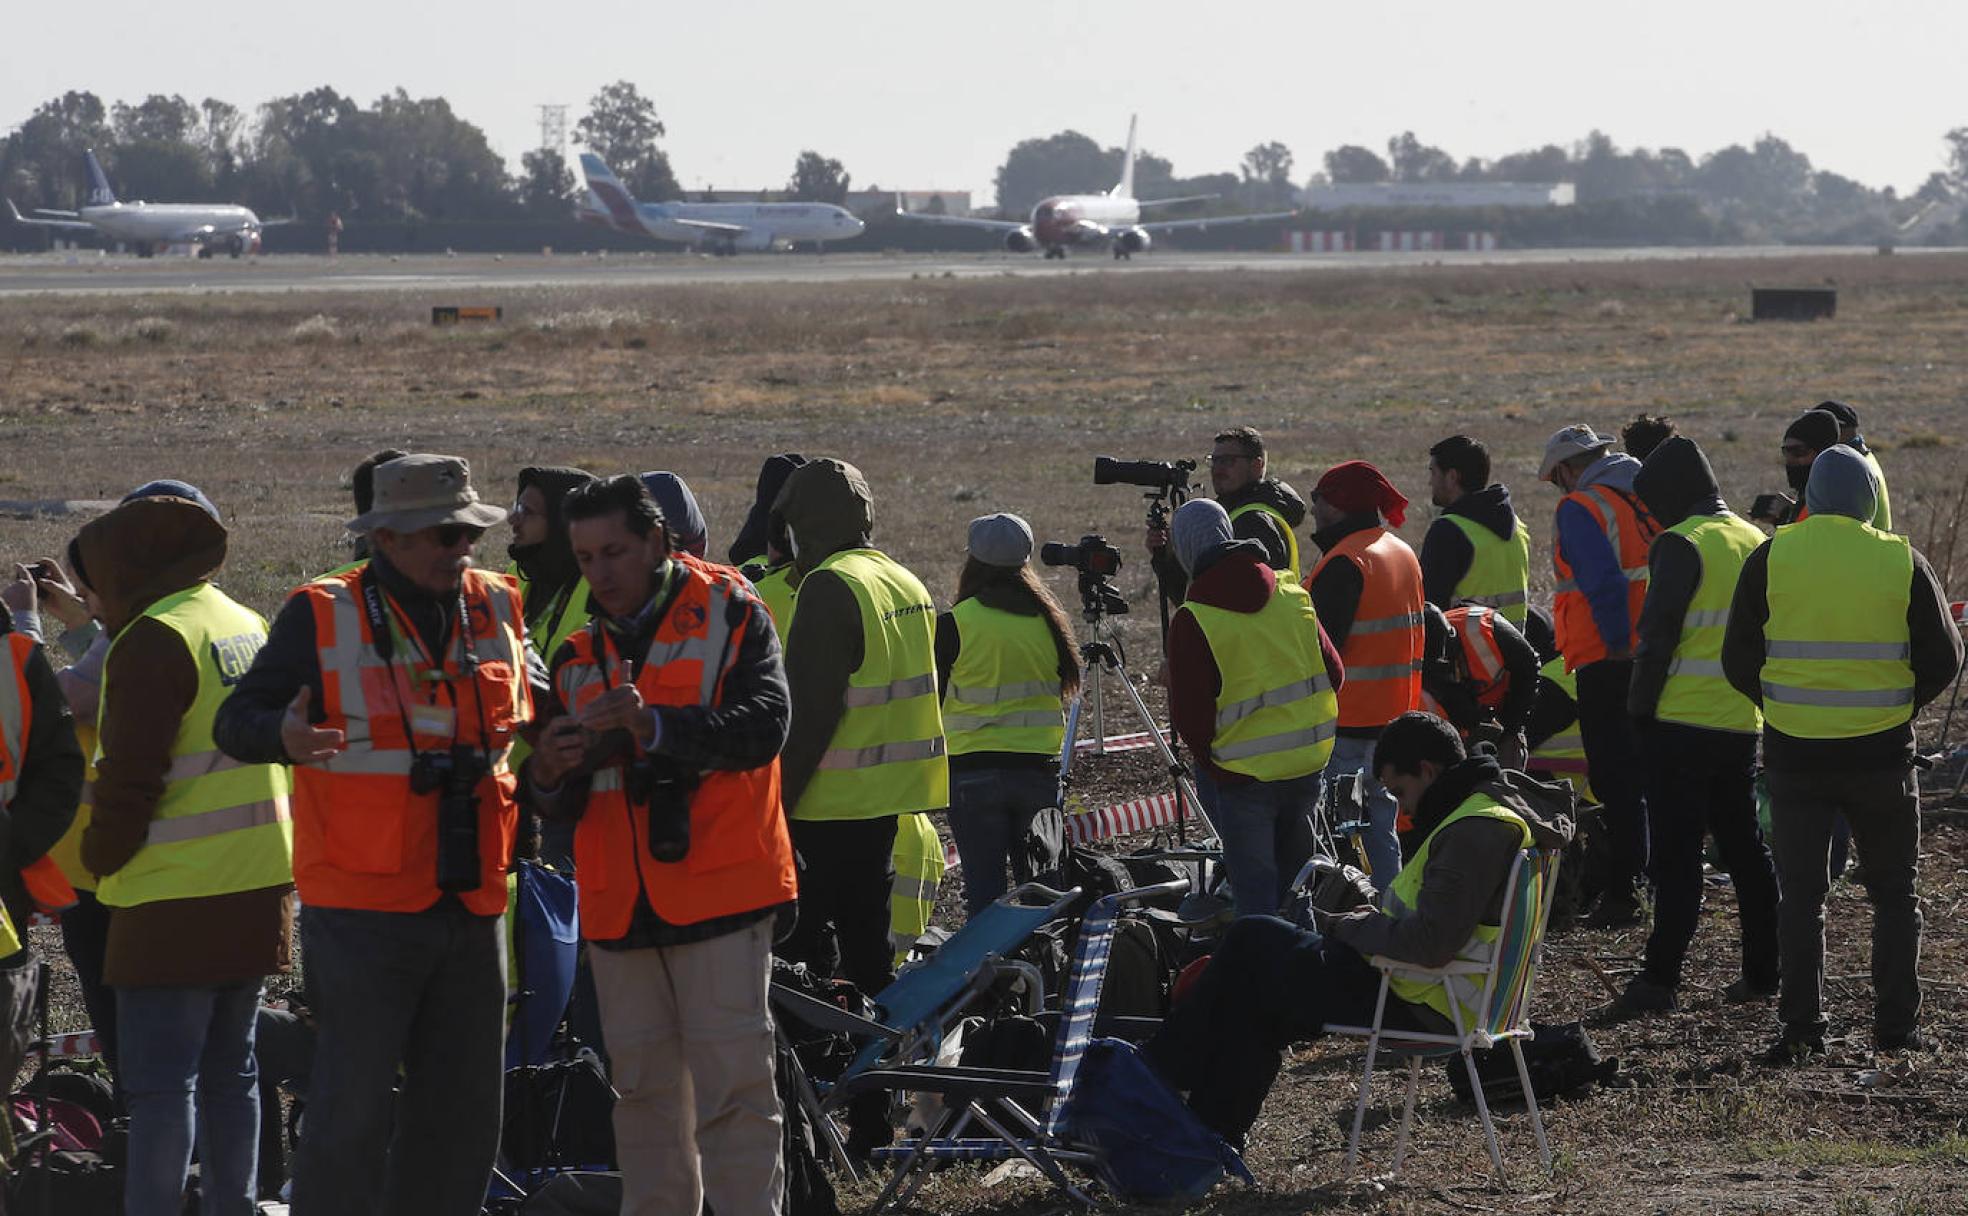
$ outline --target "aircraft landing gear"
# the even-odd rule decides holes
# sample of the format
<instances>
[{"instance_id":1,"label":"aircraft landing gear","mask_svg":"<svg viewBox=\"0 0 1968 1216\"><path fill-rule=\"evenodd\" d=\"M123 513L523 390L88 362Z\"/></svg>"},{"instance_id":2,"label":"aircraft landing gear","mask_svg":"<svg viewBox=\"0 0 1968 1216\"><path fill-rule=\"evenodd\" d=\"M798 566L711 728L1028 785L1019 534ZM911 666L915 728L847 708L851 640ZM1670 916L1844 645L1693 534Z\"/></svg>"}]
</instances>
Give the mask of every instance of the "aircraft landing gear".
<instances>
[{"instance_id":1,"label":"aircraft landing gear","mask_svg":"<svg viewBox=\"0 0 1968 1216\"><path fill-rule=\"evenodd\" d=\"M1113 255L1116 261L1127 260L1131 261L1131 253L1121 246L1116 244L1113 249Z\"/></svg>"},{"instance_id":2,"label":"aircraft landing gear","mask_svg":"<svg viewBox=\"0 0 1968 1216\"><path fill-rule=\"evenodd\" d=\"M245 249L244 241L238 235L228 239L226 248L230 258L237 259L241 257Z\"/></svg>"},{"instance_id":3,"label":"aircraft landing gear","mask_svg":"<svg viewBox=\"0 0 1968 1216\"><path fill-rule=\"evenodd\" d=\"M1045 260L1065 260L1066 253L1063 247L1052 246L1045 249L1044 254Z\"/></svg>"}]
</instances>

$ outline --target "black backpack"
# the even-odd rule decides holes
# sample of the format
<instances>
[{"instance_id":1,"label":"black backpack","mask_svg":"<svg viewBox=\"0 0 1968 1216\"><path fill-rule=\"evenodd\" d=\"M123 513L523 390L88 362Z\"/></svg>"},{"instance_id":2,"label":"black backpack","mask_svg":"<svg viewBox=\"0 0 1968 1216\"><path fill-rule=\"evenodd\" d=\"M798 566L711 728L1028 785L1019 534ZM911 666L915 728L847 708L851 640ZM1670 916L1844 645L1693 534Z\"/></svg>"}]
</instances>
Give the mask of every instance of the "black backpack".
<instances>
[{"instance_id":1,"label":"black backpack","mask_svg":"<svg viewBox=\"0 0 1968 1216\"><path fill-rule=\"evenodd\" d=\"M1533 1037L1522 1045L1527 1069L1536 1095L1542 1103L1559 1096L1579 1094L1595 1084L1611 1081L1618 1074L1619 1060L1604 1058L1581 1022L1550 1024L1532 1022ZM1487 1102L1493 1106L1523 1102L1523 1094L1512 1053L1506 1044L1473 1052ZM1474 1103L1466 1068L1459 1056L1450 1056L1447 1062L1450 1085L1459 1100L1473 1109Z\"/></svg>"},{"instance_id":2,"label":"black backpack","mask_svg":"<svg viewBox=\"0 0 1968 1216\"><path fill-rule=\"evenodd\" d=\"M507 1161L515 1168L526 1170L555 1166L612 1168L616 1162L612 1120L614 1093L597 1059L586 1052L575 1059L508 1070L505 1076L504 1121L500 1146Z\"/></svg>"},{"instance_id":3,"label":"black backpack","mask_svg":"<svg viewBox=\"0 0 1968 1216\"><path fill-rule=\"evenodd\" d=\"M7 1175L4 1182L4 1211L15 1216L121 1216L124 1206L122 1172L94 1152L51 1151L38 1155L35 1159Z\"/></svg>"}]
</instances>

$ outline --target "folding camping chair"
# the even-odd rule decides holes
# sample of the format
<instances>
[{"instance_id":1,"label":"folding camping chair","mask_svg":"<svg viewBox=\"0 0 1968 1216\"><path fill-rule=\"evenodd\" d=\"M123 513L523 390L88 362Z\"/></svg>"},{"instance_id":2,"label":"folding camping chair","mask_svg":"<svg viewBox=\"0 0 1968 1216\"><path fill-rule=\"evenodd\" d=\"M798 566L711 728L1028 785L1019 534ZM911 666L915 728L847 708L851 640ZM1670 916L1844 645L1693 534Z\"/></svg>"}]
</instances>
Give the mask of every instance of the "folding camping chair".
<instances>
[{"instance_id":1,"label":"folding camping chair","mask_svg":"<svg viewBox=\"0 0 1968 1216\"><path fill-rule=\"evenodd\" d=\"M1529 998L1543 956L1543 939L1561 856L1559 852L1530 849L1519 854L1510 871L1499 934L1487 963L1455 961L1438 968L1420 968L1381 956L1369 960L1383 972L1372 1027L1325 1025L1327 1033L1365 1038L1368 1045L1344 1167L1349 1176L1358 1160L1360 1138L1377 1054L1384 1049L1408 1057L1407 1095L1398 1132L1393 1170L1398 1175L1404 1162L1417 1095L1421 1060L1459 1053L1467 1070L1489 1153L1500 1183L1506 1181L1497 1135L1472 1051L1506 1042L1513 1056L1544 1169L1551 1171L1551 1154L1521 1044L1533 1034L1529 1020ZM1448 993L1455 1034L1418 1032L1382 1026L1391 980L1395 976L1434 981ZM1479 1024L1465 1027L1453 987L1459 982L1466 988L1480 984L1480 994L1474 1004L1483 1016Z\"/></svg>"},{"instance_id":2,"label":"folding camping chair","mask_svg":"<svg viewBox=\"0 0 1968 1216\"><path fill-rule=\"evenodd\" d=\"M1093 1201L1065 1172L1068 1164L1098 1175L1101 1160L1089 1146L1074 1143L1065 1132L1065 1117L1081 1062L1091 1039L1116 920L1122 906L1189 889L1189 879L1180 879L1101 897L1084 915L1069 981L1061 1000L1058 1030L1050 1072L956 1066L908 1065L870 1069L841 1082L835 1092L844 1101L873 1089L937 1094L945 1099L942 1115L929 1133L874 1152L875 1160L895 1163L895 1171L869 1212L877 1216L898 1199L905 1204L928 1177L927 1164L942 1161L1000 1161L1017 1157L1035 1167L1066 1196L1089 1207ZM991 1137L964 1137L973 1124L981 1125ZM1011 1127L990 1112L993 1105L1009 1114ZM1046 1104L1045 1122L1032 1113Z\"/></svg>"}]
</instances>

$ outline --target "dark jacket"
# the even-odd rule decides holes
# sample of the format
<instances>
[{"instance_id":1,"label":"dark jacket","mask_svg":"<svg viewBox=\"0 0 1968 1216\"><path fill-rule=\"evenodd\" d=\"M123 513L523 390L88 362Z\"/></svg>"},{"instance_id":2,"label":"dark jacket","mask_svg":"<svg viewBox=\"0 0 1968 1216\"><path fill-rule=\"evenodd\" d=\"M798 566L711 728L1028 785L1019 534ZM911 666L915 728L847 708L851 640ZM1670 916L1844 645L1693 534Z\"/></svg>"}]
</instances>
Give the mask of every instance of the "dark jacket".
<instances>
[{"instance_id":1,"label":"dark jacket","mask_svg":"<svg viewBox=\"0 0 1968 1216\"><path fill-rule=\"evenodd\" d=\"M1426 633L1422 675L1423 689L1443 707L1448 720L1466 736L1492 717L1506 735L1526 728L1539 696L1539 665L1536 651L1520 631L1499 613L1493 615L1493 635L1504 666L1505 689L1501 703L1492 711L1477 700L1480 690L1470 678L1462 639L1452 637L1445 612L1431 601L1423 608Z\"/></svg>"},{"instance_id":2,"label":"dark jacket","mask_svg":"<svg viewBox=\"0 0 1968 1216\"><path fill-rule=\"evenodd\" d=\"M1668 667L1679 642L1687 612L1700 585L1703 569L1700 554L1692 541L1666 530L1691 517L1720 515L1728 511L1707 457L1693 440L1683 436L1671 436L1652 452L1634 477L1634 491L1663 530L1652 542L1649 553L1649 585L1638 625L1639 643L1635 652L1629 694L1629 712L1637 719L1652 720L1668 675Z\"/></svg>"},{"instance_id":3,"label":"dark jacket","mask_svg":"<svg viewBox=\"0 0 1968 1216\"><path fill-rule=\"evenodd\" d=\"M1058 756L1026 752L980 752L949 756L949 765L952 772L986 769L1016 768L1056 771ZM951 672L962 653L962 639L953 612L942 612L937 617L935 635L935 657L939 695L947 700ZM1042 610L1037 602L1021 589L1000 584L981 587L975 597L984 606L1023 616L1039 616ZM1056 671L1062 683L1077 672L1077 661L1062 654Z\"/></svg>"},{"instance_id":4,"label":"dark jacket","mask_svg":"<svg viewBox=\"0 0 1968 1216\"><path fill-rule=\"evenodd\" d=\"M76 547L102 607L105 630L116 639L104 668L99 762L92 797L92 817L80 843L83 863L98 876L115 874L141 850L162 796L177 728L196 700L200 671L177 633L141 613L161 598L212 579L226 556L227 534L221 523L189 500L159 497L129 502L83 527ZM104 965L104 981L112 986L209 985L235 983L291 969L292 883L252 891L154 902L113 910Z\"/></svg>"},{"instance_id":5,"label":"dark jacket","mask_svg":"<svg viewBox=\"0 0 1968 1216\"><path fill-rule=\"evenodd\" d=\"M1465 531L1448 517L1457 516L1474 521L1504 541L1514 539L1517 521L1508 487L1494 483L1481 489L1467 493L1443 510L1442 515L1432 522L1424 536L1419 555L1426 601L1446 609L1454 606L1456 588L1467 573L1474 558L1474 549Z\"/></svg>"},{"instance_id":6,"label":"dark jacket","mask_svg":"<svg viewBox=\"0 0 1968 1216\"><path fill-rule=\"evenodd\" d=\"M730 660L713 706L654 706L661 728L652 754L670 759L685 771L746 771L770 763L786 739L791 712L777 635L762 601L748 595L731 601L732 628L743 628L745 637ZM536 813L551 819L576 822L586 811L594 769L627 757L633 746L626 733L617 731L596 740L579 771L565 775L556 788L541 791L532 780L529 756L520 781L522 797ZM671 946L706 940L754 922L771 912L767 908L678 927L662 920L639 891L628 934L620 941L597 943L605 947ZM674 598L675 581L662 576L656 597L634 619L612 620L597 616L590 628L607 630L620 656L638 672ZM538 704L535 719L543 725L569 712L557 695L557 682ZM557 673L575 654L570 641L554 654L551 668Z\"/></svg>"},{"instance_id":7,"label":"dark jacket","mask_svg":"<svg viewBox=\"0 0 1968 1216\"><path fill-rule=\"evenodd\" d=\"M13 923L25 942L25 929L34 907L20 879L20 869L41 859L67 831L73 821L84 784L85 761L75 733L73 714L44 648L38 644L29 652L22 672L32 704L32 714L23 733L23 754L15 758L19 765L14 800L0 806L0 896ZM14 631L13 623L5 607L0 604L0 635Z\"/></svg>"},{"instance_id":8,"label":"dark jacket","mask_svg":"<svg viewBox=\"0 0 1968 1216\"><path fill-rule=\"evenodd\" d=\"M1522 841L1512 826L1490 819L1470 819L1454 825L1433 838L1412 913L1397 920L1375 909L1362 909L1333 920L1328 934L1366 956L1379 955L1425 967L1438 967L1452 960L1481 923L1495 924L1500 919L1509 870ZM1573 839L1575 795L1568 783L1540 783L1517 772L1501 769L1493 758L1478 755L1444 771L1423 795L1415 817L1415 835L1423 840L1467 799L1478 792L1505 804L1525 819L1538 849L1562 849Z\"/></svg>"},{"instance_id":9,"label":"dark jacket","mask_svg":"<svg viewBox=\"0 0 1968 1216\"><path fill-rule=\"evenodd\" d=\"M778 495L792 472L806 462L804 457L796 453L782 453L768 457L763 463L756 483L754 501L738 533L727 550L728 559L735 564L748 563L765 556L771 531L769 527L772 509Z\"/></svg>"},{"instance_id":10,"label":"dark jacket","mask_svg":"<svg viewBox=\"0 0 1968 1216\"><path fill-rule=\"evenodd\" d=\"M1202 628L1190 613L1183 612L1172 615L1166 649L1169 677L1169 699L1174 728L1191 753L1220 785L1252 784L1254 777L1219 768L1209 759L1216 729L1217 698L1222 686L1221 673ZM1254 542L1237 541L1204 555L1189 586L1191 602L1249 615L1263 610L1277 590L1277 575L1265 560L1261 547ZM1335 692L1343 686L1345 674L1337 649L1321 625L1319 644Z\"/></svg>"},{"instance_id":11,"label":"dark jacket","mask_svg":"<svg viewBox=\"0 0 1968 1216\"><path fill-rule=\"evenodd\" d=\"M563 508L566 493L594 479L592 475L577 468L542 466L521 468L516 482L519 493L537 486L546 502L547 539L532 545L508 545L508 553L528 583L526 604L529 632L546 632L541 618L562 594L579 582L580 574L568 534Z\"/></svg>"},{"instance_id":12,"label":"dark jacket","mask_svg":"<svg viewBox=\"0 0 1968 1216\"><path fill-rule=\"evenodd\" d=\"M1927 559L1915 549L1907 619L1914 675L1914 714L1949 688L1963 661L1963 640L1950 615L1946 597ZM1877 733L1845 739L1797 739L1764 724L1762 758L1768 768L1787 771L1876 770L1908 765L1915 755L1912 721ZM1761 672L1765 659L1768 612L1768 557L1771 543L1766 541L1745 562L1731 606L1722 655L1723 670L1731 685L1761 706Z\"/></svg>"},{"instance_id":13,"label":"dark jacket","mask_svg":"<svg viewBox=\"0 0 1968 1216\"><path fill-rule=\"evenodd\" d=\"M1279 512L1294 531L1303 524L1307 513L1304 501L1289 484L1273 477L1267 477L1217 500L1228 514L1254 503L1261 504ZM1276 570L1288 569L1290 553L1289 539L1270 513L1253 510L1232 520L1232 534L1235 539L1253 541L1264 547L1266 563ZM1183 601L1189 579L1181 569L1171 549L1165 548L1152 554L1151 564L1163 593L1173 605Z\"/></svg>"}]
</instances>

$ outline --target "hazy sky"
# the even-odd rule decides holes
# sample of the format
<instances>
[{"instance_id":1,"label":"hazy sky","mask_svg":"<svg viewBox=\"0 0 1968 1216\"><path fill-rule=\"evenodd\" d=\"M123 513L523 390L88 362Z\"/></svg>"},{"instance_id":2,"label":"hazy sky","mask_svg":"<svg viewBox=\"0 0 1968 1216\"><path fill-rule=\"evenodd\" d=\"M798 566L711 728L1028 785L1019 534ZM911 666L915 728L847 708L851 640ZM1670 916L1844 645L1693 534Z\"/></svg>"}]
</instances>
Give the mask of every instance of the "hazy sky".
<instances>
[{"instance_id":1,"label":"hazy sky","mask_svg":"<svg viewBox=\"0 0 1968 1216\"><path fill-rule=\"evenodd\" d=\"M519 4L513 1L339 0L326 4L263 5L189 21L150 0L97 0L81 28L0 42L0 129L19 124L40 101L72 88L133 101L151 92L220 97L243 107L326 83L366 104L399 84L415 96L443 95L513 162L538 140L538 103L569 103L571 124L599 84L627 77L653 99L670 130L665 146L684 185L750 188L781 185L804 147L841 159L860 186L968 189L987 202L995 169L1016 140L1072 127L1115 146L1138 110L1144 146L1172 159L1179 175L1233 169L1247 147L1276 138L1294 150L1301 182L1330 147L1353 142L1376 148L1405 128L1459 157L1490 157L1603 129L1622 146L1677 146L1697 155L1773 131L1806 153L1816 166L1908 192L1943 163L1942 133L1968 122L1961 58L1968 41L1965 0L1753 3L1736 0L1658 0L1640 5L1514 0L1478 5L1391 0L1376 6L1245 0L1240 3L904 3L861 0ZM59 7L29 5L27 23L67 21Z\"/></svg>"}]
</instances>

